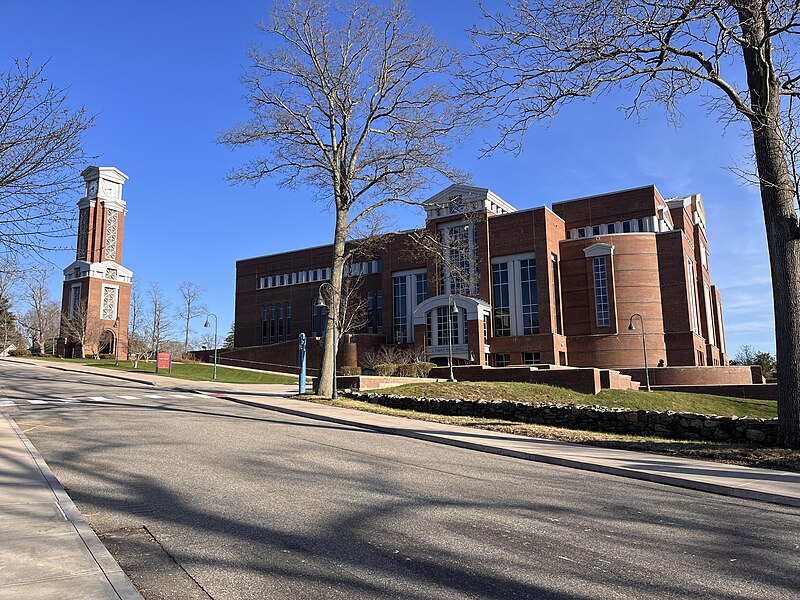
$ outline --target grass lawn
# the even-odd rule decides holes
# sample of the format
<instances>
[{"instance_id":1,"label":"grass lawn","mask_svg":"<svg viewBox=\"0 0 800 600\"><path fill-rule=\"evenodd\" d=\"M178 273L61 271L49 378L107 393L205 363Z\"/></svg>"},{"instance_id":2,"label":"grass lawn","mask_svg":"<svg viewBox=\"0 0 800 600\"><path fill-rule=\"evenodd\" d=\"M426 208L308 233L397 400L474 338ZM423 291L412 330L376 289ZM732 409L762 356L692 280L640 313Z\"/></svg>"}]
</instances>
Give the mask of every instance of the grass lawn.
<instances>
[{"instance_id":1,"label":"grass lawn","mask_svg":"<svg viewBox=\"0 0 800 600\"><path fill-rule=\"evenodd\" d=\"M711 395L661 391L605 390L596 395L582 394L565 388L536 384L508 382L426 382L398 386L381 390L389 393L403 396L454 399L485 400L512 400L534 403L576 404L629 408L637 410L667 410L726 416L769 418L777 417L777 406L775 401L744 399Z\"/></svg>"},{"instance_id":2,"label":"grass lawn","mask_svg":"<svg viewBox=\"0 0 800 600\"><path fill-rule=\"evenodd\" d=\"M272 384L290 384L298 382L296 376L228 368L221 366L217 366L217 381L223 383ZM38 360L45 360L59 362L75 363L90 366L135 373L146 373L155 374L155 361L149 362L139 361L137 368L133 368L132 362L120 360L119 366L115 367L113 359L103 359L99 360L87 359L64 359L49 357L37 357ZM161 369L157 375L195 381L212 381L213 365L201 363L173 363L171 375L168 371Z\"/></svg>"},{"instance_id":3,"label":"grass lawn","mask_svg":"<svg viewBox=\"0 0 800 600\"><path fill-rule=\"evenodd\" d=\"M696 440L675 440L648 436L630 435L569 429L495 419L461 416L438 415L410 410L396 409L342 397L336 401L326 400L311 396L297 396L298 399L371 412L455 425L568 442L583 443L588 445L687 457L696 459L800 472L800 451L769 447L756 444L712 442Z\"/></svg>"}]
</instances>

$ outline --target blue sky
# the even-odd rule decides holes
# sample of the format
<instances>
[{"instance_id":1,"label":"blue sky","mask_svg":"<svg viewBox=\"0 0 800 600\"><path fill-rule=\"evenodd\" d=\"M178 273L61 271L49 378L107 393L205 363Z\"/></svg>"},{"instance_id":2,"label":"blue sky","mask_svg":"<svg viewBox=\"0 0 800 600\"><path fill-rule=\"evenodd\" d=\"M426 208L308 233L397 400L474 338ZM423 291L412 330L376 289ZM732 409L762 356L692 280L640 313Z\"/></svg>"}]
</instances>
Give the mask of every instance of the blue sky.
<instances>
[{"instance_id":1,"label":"blue sky","mask_svg":"<svg viewBox=\"0 0 800 600\"><path fill-rule=\"evenodd\" d=\"M267 16L268 1L240 0L224 4L205 1L115 3L98 1L4 0L0 51L4 69L11 59L30 55L35 63L49 60L47 75L56 85L69 87L71 99L97 114L97 125L87 136L87 149L98 165L118 167L130 177L123 193L129 208L123 261L143 286L157 281L175 302L179 282L190 279L205 288L204 300L219 316L221 336L233 319L235 264L236 259L331 242L332 220L307 190L281 190L270 180L253 187L231 187L223 177L245 158L213 143L218 132L247 117L239 81L248 44L264 40L254 24ZM478 146L483 132L453 155L454 164L473 173L474 184L491 189L519 209L566 199L654 183L665 197L702 193L708 216L712 278L723 294L728 347L732 355L742 343L775 352L767 251L758 189L746 185L727 169L749 156L748 139L733 127L723 135L715 118L699 106L699 98L684 102L685 124L679 129L670 127L658 107L651 109L645 122L628 121L618 109L624 98L611 96L566 107L549 127L534 128L527 137L522 155L499 154L478 160ZM464 29L476 21L479 13L471 0L409 1L410 8L445 40L462 48L466 42ZM423 214L405 209L397 213L396 226L406 228L423 223ZM60 268L70 263L74 254L65 251L48 257ZM60 297L60 275L51 283L54 295Z\"/></svg>"}]
</instances>

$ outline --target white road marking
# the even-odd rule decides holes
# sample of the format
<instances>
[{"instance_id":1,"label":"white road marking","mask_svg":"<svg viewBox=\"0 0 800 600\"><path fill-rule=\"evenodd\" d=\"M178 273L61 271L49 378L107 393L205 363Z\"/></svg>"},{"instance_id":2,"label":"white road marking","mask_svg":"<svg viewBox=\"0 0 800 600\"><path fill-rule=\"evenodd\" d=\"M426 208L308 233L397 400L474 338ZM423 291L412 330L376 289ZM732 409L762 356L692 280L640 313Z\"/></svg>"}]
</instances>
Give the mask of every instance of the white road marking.
<instances>
[{"instance_id":1,"label":"white road marking","mask_svg":"<svg viewBox=\"0 0 800 600\"><path fill-rule=\"evenodd\" d=\"M123 395L122 396L118 396L118 398L126 400L138 400L139 398L135 396Z\"/></svg>"},{"instance_id":2,"label":"white road marking","mask_svg":"<svg viewBox=\"0 0 800 600\"><path fill-rule=\"evenodd\" d=\"M16 403L12 401L0 401L0 407L5 407L16 406Z\"/></svg>"},{"instance_id":3,"label":"white road marking","mask_svg":"<svg viewBox=\"0 0 800 600\"><path fill-rule=\"evenodd\" d=\"M170 396L171 398L184 399L190 398L190 396L183 395L179 394L174 394Z\"/></svg>"},{"instance_id":4,"label":"white road marking","mask_svg":"<svg viewBox=\"0 0 800 600\"><path fill-rule=\"evenodd\" d=\"M106 397L90 397L87 399L94 401L99 401L101 402L106 401L110 401L110 399Z\"/></svg>"},{"instance_id":5,"label":"white road marking","mask_svg":"<svg viewBox=\"0 0 800 600\"><path fill-rule=\"evenodd\" d=\"M213 398L213 396L198 393L198 394L195 395L195 397L204 398Z\"/></svg>"},{"instance_id":6,"label":"white road marking","mask_svg":"<svg viewBox=\"0 0 800 600\"><path fill-rule=\"evenodd\" d=\"M167 398L165 396L157 395L145 395L144 398L151 399L163 399Z\"/></svg>"},{"instance_id":7,"label":"white road marking","mask_svg":"<svg viewBox=\"0 0 800 600\"><path fill-rule=\"evenodd\" d=\"M47 404L47 401L41 400L29 400L27 401L31 404Z\"/></svg>"},{"instance_id":8,"label":"white road marking","mask_svg":"<svg viewBox=\"0 0 800 600\"><path fill-rule=\"evenodd\" d=\"M53 400L56 401L64 403L73 403L80 402L80 400L73 398L58 398Z\"/></svg>"}]
</instances>

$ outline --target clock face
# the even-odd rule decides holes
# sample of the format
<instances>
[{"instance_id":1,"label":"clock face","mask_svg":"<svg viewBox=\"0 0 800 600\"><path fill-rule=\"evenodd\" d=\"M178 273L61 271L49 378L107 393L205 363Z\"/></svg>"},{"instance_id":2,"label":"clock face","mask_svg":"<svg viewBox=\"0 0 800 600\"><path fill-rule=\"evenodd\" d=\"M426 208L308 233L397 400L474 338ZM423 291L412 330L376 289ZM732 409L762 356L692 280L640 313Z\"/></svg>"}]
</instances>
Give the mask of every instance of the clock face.
<instances>
[{"instance_id":1,"label":"clock face","mask_svg":"<svg viewBox=\"0 0 800 600\"><path fill-rule=\"evenodd\" d=\"M106 197L112 198L116 198L116 193L117 189L115 184L108 182L104 182L103 187L103 191Z\"/></svg>"},{"instance_id":2,"label":"clock face","mask_svg":"<svg viewBox=\"0 0 800 600\"><path fill-rule=\"evenodd\" d=\"M87 196L92 196L96 194L98 189L98 184L97 180L93 180L93 181L88 182L87 189Z\"/></svg>"}]
</instances>

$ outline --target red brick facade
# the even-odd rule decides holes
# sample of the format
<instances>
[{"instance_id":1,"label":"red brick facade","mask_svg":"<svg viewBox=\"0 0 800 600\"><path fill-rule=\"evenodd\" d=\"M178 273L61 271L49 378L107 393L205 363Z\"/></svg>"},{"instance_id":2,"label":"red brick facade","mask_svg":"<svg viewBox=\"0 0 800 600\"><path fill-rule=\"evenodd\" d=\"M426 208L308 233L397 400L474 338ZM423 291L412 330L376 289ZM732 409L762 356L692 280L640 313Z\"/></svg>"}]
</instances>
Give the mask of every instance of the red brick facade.
<instances>
[{"instance_id":1,"label":"red brick facade","mask_svg":"<svg viewBox=\"0 0 800 600\"><path fill-rule=\"evenodd\" d=\"M533 363L609 368L634 368L644 366L642 326L644 322L648 365L727 365L721 295L710 279L704 208L699 195L667 200L652 186L557 203L550 207L518 210L486 189L452 185L426 202L428 240L437 240L443 249L439 252L424 251L417 231L385 235L383 243L353 259L363 316L349 331L352 343L340 355L339 365L359 363L365 351L384 345L415 347L433 361L444 361L449 352L448 335L452 335L453 355L462 363L499 366ZM312 305L331 265L331 246L325 246L237 261L235 333L236 352L255 362L293 365L296 361L293 341L301 331L311 338L321 335L323 315ZM449 296L458 310L452 318L452 334L446 326Z\"/></svg>"}]
</instances>

